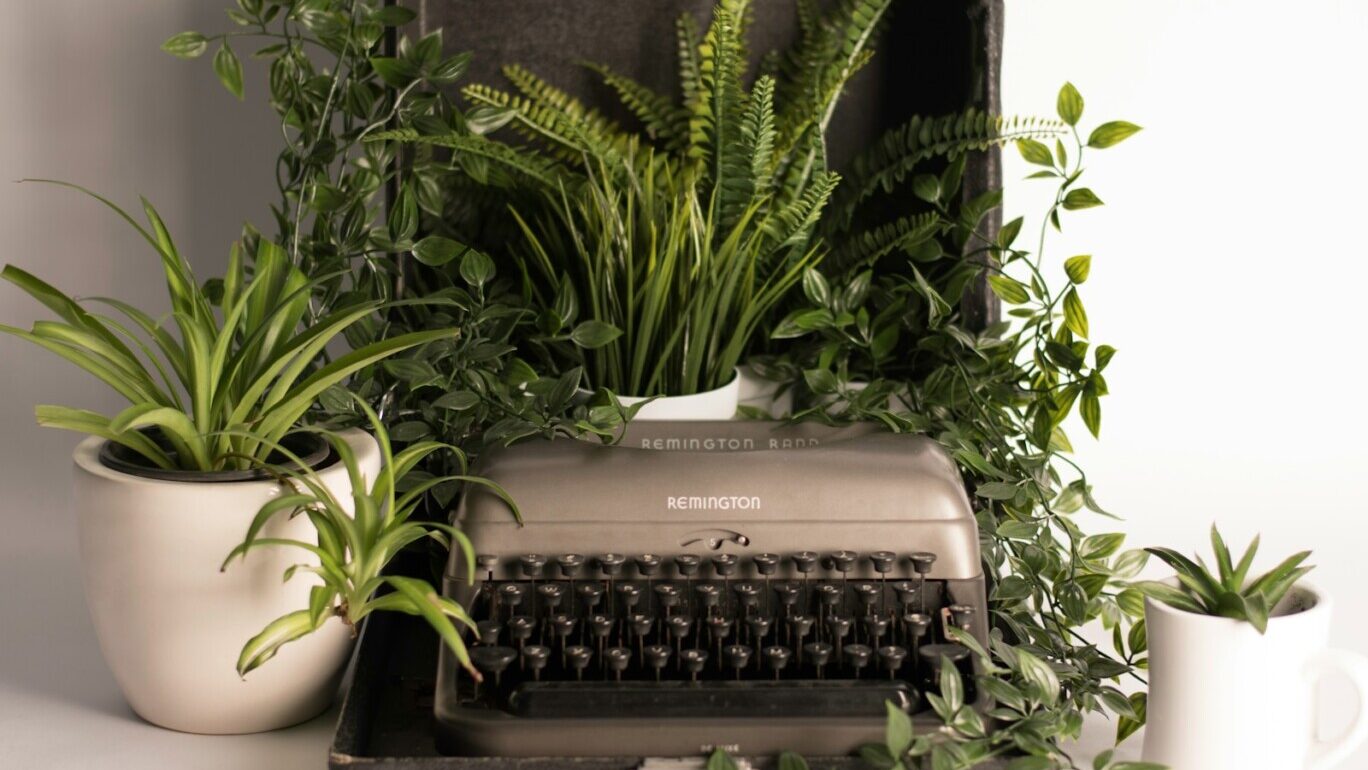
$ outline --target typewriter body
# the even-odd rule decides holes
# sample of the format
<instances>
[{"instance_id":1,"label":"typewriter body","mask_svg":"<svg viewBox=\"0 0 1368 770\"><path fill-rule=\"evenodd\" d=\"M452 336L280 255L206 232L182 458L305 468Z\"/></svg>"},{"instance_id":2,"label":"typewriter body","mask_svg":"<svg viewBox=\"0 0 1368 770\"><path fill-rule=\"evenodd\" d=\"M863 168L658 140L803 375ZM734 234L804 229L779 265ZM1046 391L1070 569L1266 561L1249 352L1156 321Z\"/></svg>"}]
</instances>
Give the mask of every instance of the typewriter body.
<instances>
[{"instance_id":1,"label":"typewriter body","mask_svg":"<svg viewBox=\"0 0 1368 770\"><path fill-rule=\"evenodd\" d=\"M476 682L444 647L439 664L435 707L439 750L449 754L484 756L686 756L718 746L748 756L790 749L811 756L842 756L882 737L886 700L936 725L924 694L936 691L939 668L948 663L962 670L970 703L986 709L986 697L972 686L976 660L947 633L955 626L986 642L987 611L976 524L958 470L936 443L923 437L890 434L873 427L739 422L633 423L614 447L569 439L521 444L487 456L481 473L503 485L520 506L526 526L519 527L502 501L477 487L464 498L456 515L478 554L473 583L460 549L452 549L443 588L478 620L480 639L467 638L482 681Z\"/></svg>"}]
</instances>

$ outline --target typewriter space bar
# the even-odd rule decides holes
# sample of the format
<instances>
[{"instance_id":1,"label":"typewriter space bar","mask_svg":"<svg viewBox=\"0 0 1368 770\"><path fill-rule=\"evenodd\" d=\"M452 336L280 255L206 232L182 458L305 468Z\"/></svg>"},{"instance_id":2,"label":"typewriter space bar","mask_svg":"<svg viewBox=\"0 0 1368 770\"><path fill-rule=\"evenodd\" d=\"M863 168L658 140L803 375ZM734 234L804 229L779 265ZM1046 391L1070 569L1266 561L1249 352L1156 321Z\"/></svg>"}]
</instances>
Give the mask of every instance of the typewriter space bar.
<instances>
[{"instance_id":1,"label":"typewriter space bar","mask_svg":"<svg viewBox=\"0 0 1368 770\"><path fill-rule=\"evenodd\" d=\"M909 710L916 706L916 693L906 682L867 680L793 680L789 681L617 682L527 682L519 685L509 697L509 709L516 715L533 718L680 717L846 716L865 715L877 717L886 713L884 702L888 700Z\"/></svg>"}]
</instances>

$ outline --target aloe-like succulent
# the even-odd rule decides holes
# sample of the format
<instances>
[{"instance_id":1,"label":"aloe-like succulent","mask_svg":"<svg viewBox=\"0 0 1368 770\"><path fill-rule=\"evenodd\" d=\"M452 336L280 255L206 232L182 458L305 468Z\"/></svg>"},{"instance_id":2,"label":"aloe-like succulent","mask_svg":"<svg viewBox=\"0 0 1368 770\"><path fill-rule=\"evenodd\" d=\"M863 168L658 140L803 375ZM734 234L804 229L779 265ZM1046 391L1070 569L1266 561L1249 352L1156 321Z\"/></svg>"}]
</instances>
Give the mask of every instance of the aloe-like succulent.
<instances>
[{"instance_id":1,"label":"aloe-like succulent","mask_svg":"<svg viewBox=\"0 0 1368 770\"><path fill-rule=\"evenodd\" d=\"M1314 567L1301 565L1310 555L1311 551L1303 551L1287 558L1273 569L1250 581L1246 579L1259 545L1259 536L1255 537L1238 562L1234 560L1214 523L1211 530L1211 542L1217 565L1217 572L1214 576L1200 556L1195 561L1169 548L1155 547L1144 549L1173 568L1177 574L1178 586L1156 581L1141 581L1133 585L1146 596L1178 609L1194 613L1232 618L1249 622L1262 634L1266 632L1270 612L1296 583Z\"/></svg>"}]
</instances>

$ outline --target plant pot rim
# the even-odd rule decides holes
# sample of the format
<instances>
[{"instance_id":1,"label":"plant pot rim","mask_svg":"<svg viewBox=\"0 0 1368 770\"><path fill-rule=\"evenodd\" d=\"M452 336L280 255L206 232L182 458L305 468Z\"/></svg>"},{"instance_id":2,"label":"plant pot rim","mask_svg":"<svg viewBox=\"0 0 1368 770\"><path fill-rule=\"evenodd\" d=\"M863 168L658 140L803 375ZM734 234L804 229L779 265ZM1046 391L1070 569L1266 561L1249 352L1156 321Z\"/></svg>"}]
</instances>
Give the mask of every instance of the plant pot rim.
<instances>
[{"instance_id":1,"label":"plant pot rim","mask_svg":"<svg viewBox=\"0 0 1368 770\"><path fill-rule=\"evenodd\" d=\"M111 464L106 460L111 442L97 436L88 436L79 443L73 454L76 465L87 472L125 481L152 484L197 485L244 485L252 483L278 484L275 477L261 469L241 471L190 471L130 466L124 463ZM338 465L339 459L328 443L323 439L321 458L314 460L315 452L302 456L309 464L309 470L324 473ZM354 434L366 432L357 427L338 432L355 446Z\"/></svg>"},{"instance_id":2,"label":"plant pot rim","mask_svg":"<svg viewBox=\"0 0 1368 770\"><path fill-rule=\"evenodd\" d=\"M651 399L657 401L665 399L679 400L709 397L715 394L732 389L739 389L741 378L741 366L733 368L733 376L723 385L707 390L702 390L687 394L661 394L654 396L639 396L615 393L623 404L628 405Z\"/></svg>"},{"instance_id":3,"label":"plant pot rim","mask_svg":"<svg viewBox=\"0 0 1368 770\"><path fill-rule=\"evenodd\" d=\"M1269 615L1268 626L1270 632L1275 628L1304 622L1330 611L1332 601L1326 593L1316 585L1303 579L1298 581L1288 592L1279 606L1296 597L1303 599L1304 607L1295 611L1277 615ZM1146 614L1152 612L1192 621L1242 626L1249 625L1247 621L1236 619L1193 612L1174 607L1146 596L1145 601ZM1176 577L1160 581L1177 587L1178 582Z\"/></svg>"}]
</instances>

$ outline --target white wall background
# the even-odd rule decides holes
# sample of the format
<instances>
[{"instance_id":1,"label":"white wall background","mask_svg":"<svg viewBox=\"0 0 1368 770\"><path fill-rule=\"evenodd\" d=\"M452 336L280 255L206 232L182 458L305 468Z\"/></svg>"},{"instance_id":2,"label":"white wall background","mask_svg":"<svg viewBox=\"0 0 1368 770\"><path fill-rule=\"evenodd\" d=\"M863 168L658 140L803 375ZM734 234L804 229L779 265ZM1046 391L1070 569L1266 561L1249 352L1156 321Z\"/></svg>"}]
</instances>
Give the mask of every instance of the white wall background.
<instances>
[{"instance_id":1,"label":"white wall background","mask_svg":"<svg viewBox=\"0 0 1368 770\"><path fill-rule=\"evenodd\" d=\"M1104 399L1102 441L1094 442L1080 423L1069 432L1102 504L1122 516L1132 546L1163 544L1204 553L1212 520L1241 548L1255 533L1263 534L1263 564L1302 549L1314 550L1312 579L1337 599L1334 644L1368 654L1368 593L1364 589L1368 415L1360 403L1366 374L1363 312L1368 256L1361 234L1368 204L1368 149L1359 133L1368 121L1368 4L1362 0L1306 0L1298 3L1240 0L1101 2L1081 0L1008 1L1003 91L1007 112L1053 113L1056 90L1067 79L1086 97L1085 126L1121 117L1146 129L1116 148L1092 153L1088 181L1108 205L1066 217L1064 236L1054 238L1053 264L1075 253L1094 253L1092 275L1082 290L1095 337L1120 349L1107 373L1112 395ZM1008 215L1039 218L1054 190L1044 181L1020 181L1031 170L1013 151L1006 165ZM1113 524L1093 518L1093 531L1116 531ZM1368 767L1366 751L1345 767ZM1353 714L1353 698L1335 700Z\"/></svg>"},{"instance_id":2,"label":"white wall background","mask_svg":"<svg viewBox=\"0 0 1368 770\"><path fill-rule=\"evenodd\" d=\"M1363 387L1362 299L1368 276L1362 237L1368 152L1358 134L1368 122L1368 1L1134 0L1009 0L1003 90L1009 112L1051 113L1058 85L1071 79L1087 98L1085 125L1120 117L1146 126L1144 133L1095 157L1087 178L1109 205L1070 217L1051 254L1094 253L1093 275L1084 290L1095 335L1121 350L1108 372L1113 395L1104 400L1104 441L1095 444L1078 425L1072 434L1103 503L1124 516L1133 543L1200 548L1213 519L1238 543L1261 531L1269 554L1314 549L1317 581L1338 597L1337 644L1368 653L1368 594L1362 587L1368 419L1357 401ZM0 37L0 179L51 176L87 183L133 206L138 192L154 200L201 271L217 269L243 218L264 219L276 139L255 72L248 70L249 104L240 106L218 87L206 62L180 63L156 51L157 43L176 30L223 27L219 2L34 0L8 3ZM98 385L16 340L0 338L0 694L0 765L6 758L43 756L56 741L81 741L63 754L69 765L306 766L318 763L329 726L304 743L282 735L252 743L174 735L132 721L98 655L81 599L68 487L68 455L76 437L33 426L31 406L38 401L111 409L115 402ZM6 183L0 186L1 261L19 264L78 294L114 294L155 309L164 303L147 250L110 215L67 191ZM1040 214L1049 188L1019 181L1028 169L1008 153L1008 213ZM0 286L0 323L28 325L35 307L16 291Z\"/></svg>"}]
</instances>

